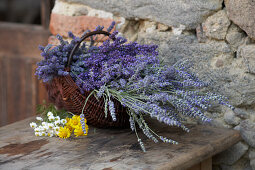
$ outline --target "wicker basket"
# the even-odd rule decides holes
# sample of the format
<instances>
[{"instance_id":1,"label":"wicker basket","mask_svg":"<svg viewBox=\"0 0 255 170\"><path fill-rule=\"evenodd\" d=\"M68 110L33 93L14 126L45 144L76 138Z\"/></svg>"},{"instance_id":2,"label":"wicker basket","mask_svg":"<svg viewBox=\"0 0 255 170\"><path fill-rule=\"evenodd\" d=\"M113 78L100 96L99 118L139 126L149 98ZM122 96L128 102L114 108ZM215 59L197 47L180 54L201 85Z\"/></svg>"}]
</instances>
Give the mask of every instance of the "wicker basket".
<instances>
[{"instance_id":1,"label":"wicker basket","mask_svg":"<svg viewBox=\"0 0 255 170\"><path fill-rule=\"evenodd\" d=\"M88 96L91 92L86 92L83 94L81 94L79 88L69 74L66 76L62 76L54 78L50 83L44 83L48 93L49 101L55 104L59 108L63 108L66 110L78 115L81 114L85 101ZM84 114L89 124L97 127L104 128L114 127L119 128L125 128L129 126L129 117L127 113L125 108L121 105L121 103L114 99L111 100L114 102L116 112L116 116L117 120L112 122L112 117L110 116L109 109L107 117L105 117L104 107L105 107L103 98L97 100L92 94L88 100L84 110ZM70 65L72 61L72 58L76 50L79 46L82 41L91 36L99 34L103 34L109 36L111 33L104 31L94 31L88 33L81 37L81 39L74 47L70 54L68 59L68 63L65 69L70 72Z\"/></svg>"}]
</instances>

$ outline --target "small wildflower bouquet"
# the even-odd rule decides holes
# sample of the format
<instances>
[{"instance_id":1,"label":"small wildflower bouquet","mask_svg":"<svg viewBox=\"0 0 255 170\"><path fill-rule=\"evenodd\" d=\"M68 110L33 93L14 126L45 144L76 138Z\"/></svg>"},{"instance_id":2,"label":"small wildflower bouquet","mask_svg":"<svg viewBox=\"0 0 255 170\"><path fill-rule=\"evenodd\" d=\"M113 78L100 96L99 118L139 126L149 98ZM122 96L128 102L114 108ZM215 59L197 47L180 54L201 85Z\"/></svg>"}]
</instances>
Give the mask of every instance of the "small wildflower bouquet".
<instances>
[{"instance_id":1,"label":"small wildflower bouquet","mask_svg":"<svg viewBox=\"0 0 255 170\"><path fill-rule=\"evenodd\" d=\"M87 121L84 117L76 115L73 115L63 110L56 110L54 106L55 105L50 105L47 107L44 105L39 105L38 109L39 111L42 115L42 117L36 117L37 122L31 122L29 127L33 128L36 136L46 136L50 137L57 136L61 138L68 138L70 137L73 132L75 136L75 137L82 136L86 136L88 132L88 128Z\"/></svg>"},{"instance_id":2,"label":"small wildflower bouquet","mask_svg":"<svg viewBox=\"0 0 255 170\"><path fill-rule=\"evenodd\" d=\"M61 107L65 107L68 111L73 112L69 108L73 108L69 105L73 103L79 111L75 110L77 114L85 115L89 123L91 123L88 112L90 108L97 108L99 104L103 109L98 111L103 112L104 116L101 114L97 115L96 119L107 118L107 121L111 123L118 122L125 125L128 120L131 129L137 135L138 141L143 151L145 151L143 144L137 133L137 126L150 139L157 143L159 140L169 143L177 144L177 142L158 135L148 125L145 120L146 116L157 120L170 126L177 126L188 132L190 130L181 122L185 116L200 119L205 122L211 121L204 113L214 102L234 108L226 102L226 97L207 91L209 84L201 80L194 74L190 70L191 65L189 61L183 61L170 66L164 65L158 56L157 45L142 45L135 42L128 42L124 37L118 36L117 30L110 34L115 22L105 31L103 31L104 27L99 26L92 32L88 31L80 38L75 36L71 33L68 35L73 39L70 43L66 41L59 35L56 35L60 42L60 45L54 47L50 44L45 47L40 47L44 59L38 63L38 67L36 71L38 78L49 84L53 84L54 81L59 80L55 87L63 87L57 92L49 92L49 95L56 94L61 94L61 100L57 97L51 99ZM102 33L110 37L99 46L95 45L95 33ZM66 86L60 78L65 77L65 82L75 82L76 91ZM89 36L90 35L91 41L90 45L83 43L79 48L80 42ZM119 112L123 107L125 111L120 113L127 116L123 121L118 121L122 118ZM72 97L72 94L78 90L80 94L86 96ZM89 102L90 97L102 102L97 103ZM71 93L67 97L66 93Z\"/></svg>"}]
</instances>

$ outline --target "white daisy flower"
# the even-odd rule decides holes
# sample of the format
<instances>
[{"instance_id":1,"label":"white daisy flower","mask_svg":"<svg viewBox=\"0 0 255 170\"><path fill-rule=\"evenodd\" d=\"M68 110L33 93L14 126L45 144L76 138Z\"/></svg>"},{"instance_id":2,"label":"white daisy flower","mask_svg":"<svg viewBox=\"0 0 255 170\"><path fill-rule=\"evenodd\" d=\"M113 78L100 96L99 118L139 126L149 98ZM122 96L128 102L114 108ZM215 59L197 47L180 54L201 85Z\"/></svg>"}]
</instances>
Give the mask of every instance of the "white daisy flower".
<instances>
[{"instance_id":1,"label":"white daisy flower","mask_svg":"<svg viewBox=\"0 0 255 170\"><path fill-rule=\"evenodd\" d=\"M57 132L59 132L60 128L61 127L57 126L55 128L54 126L54 131Z\"/></svg>"},{"instance_id":2,"label":"white daisy flower","mask_svg":"<svg viewBox=\"0 0 255 170\"><path fill-rule=\"evenodd\" d=\"M47 115L49 117L53 116L53 113L52 112L48 112Z\"/></svg>"},{"instance_id":3,"label":"white daisy flower","mask_svg":"<svg viewBox=\"0 0 255 170\"><path fill-rule=\"evenodd\" d=\"M49 129L48 123L46 126L43 126L43 131L48 131Z\"/></svg>"},{"instance_id":4,"label":"white daisy flower","mask_svg":"<svg viewBox=\"0 0 255 170\"><path fill-rule=\"evenodd\" d=\"M40 117L36 117L36 120L42 121L44 120Z\"/></svg>"},{"instance_id":5,"label":"white daisy flower","mask_svg":"<svg viewBox=\"0 0 255 170\"><path fill-rule=\"evenodd\" d=\"M52 137L54 135L54 131L53 130L49 130L51 131L48 131L47 135L48 137Z\"/></svg>"},{"instance_id":6,"label":"white daisy flower","mask_svg":"<svg viewBox=\"0 0 255 170\"><path fill-rule=\"evenodd\" d=\"M35 136L39 136L39 132L35 132Z\"/></svg>"},{"instance_id":7,"label":"white daisy flower","mask_svg":"<svg viewBox=\"0 0 255 170\"><path fill-rule=\"evenodd\" d=\"M42 122L42 126L47 126L48 123L46 122Z\"/></svg>"},{"instance_id":8,"label":"white daisy flower","mask_svg":"<svg viewBox=\"0 0 255 170\"><path fill-rule=\"evenodd\" d=\"M65 119L61 119L61 124L65 125L67 122L67 120Z\"/></svg>"},{"instance_id":9,"label":"white daisy flower","mask_svg":"<svg viewBox=\"0 0 255 170\"><path fill-rule=\"evenodd\" d=\"M51 121L54 121L55 119L55 117L54 116L50 116L47 118Z\"/></svg>"},{"instance_id":10,"label":"white daisy flower","mask_svg":"<svg viewBox=\"0 0 255 170\"><path fill-rule=\"evenodd\" d=\"M48 137L53 137L55 135L52 133L48 133Z\"/></svg>"},{"instance_id":11,"label":"white daisy flower","mask_svg":"<svg viewBox=\"0 0 255 170\"><path fill-rule=\"evenodd\" d=\"M47 130L45 126L40 125L39 127L38 127L40 132L42 132L46 130Z\"/></svg>"},{"instance_id":12,"label":"white daisy flower","mask_svg":"<svg viewBox=\"0 0 255 170\"><path fill-rule=\"evenodd\" d=\"M46 132L41 132L42 136L46 136Z\"/></svg>"},{"instance_id":13,"label":"white daisy flower","mask_svg":"<svg viewBox=\"0 0 255 170\"><path fill-rule=\"evenodd\" d=\"M53 123L48 123L48 127L49 129L53 129L54 125Z\"/></svg>"},{"instance_id":14,"label":"white daisy flower","mask_svg":"<svg viewBox=\"0 0 255 170\"><path fill-rule=\"evenodd\" d=\"M37 127L33 130L36 132L40 132L40 128L38 127Z\"/></svg>"},{"instance_id":15,"label":"white daisy flower","mask_svg":"<svg viewBox=\"0 0 255 170\"><path fill-rule=\"evenodd\" d=\"M42 132L38 132L38 135L41 136L42 136Z\"/></svg>"},{"instance_id":16,"label":"white daisy flower","mask_svg":"<svg viewBox=\"0 0 255 170\"><path fill-rule=\"evenodd\" d=\"M37 126L38 125L34 122L31 122L30 125L31 128L36 128Z\"/></svg>"},{"instance_id":17,"label":"white daisy flower","mask_svg":"<svg viewBox=\"0 0 255 170\"><path fill-rule=\"evenodd\" d=\"M59 121L61 120L57 120L53 123L58 126L59 126L61 122Z\"/></svg>"},{"instance_id":18,"label":"white daisy flower","mask_svg":"<svg viewBox=\"0 0 255 170\"><path fill-rule=\"evenodd\" d=\"M55 121L59 121L58 120L60 121L60 117L58 116L57 116L55 117Z\"/></svg>"}]
</instances>

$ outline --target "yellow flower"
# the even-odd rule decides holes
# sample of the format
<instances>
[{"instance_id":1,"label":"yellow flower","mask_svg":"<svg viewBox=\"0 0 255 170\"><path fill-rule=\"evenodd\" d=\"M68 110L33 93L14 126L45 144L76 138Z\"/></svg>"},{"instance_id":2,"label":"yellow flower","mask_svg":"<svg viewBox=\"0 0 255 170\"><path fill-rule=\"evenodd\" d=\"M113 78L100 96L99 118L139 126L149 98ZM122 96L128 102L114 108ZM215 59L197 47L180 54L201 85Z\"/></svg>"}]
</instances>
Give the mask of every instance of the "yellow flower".
<instances>
[{"instance_id":1,"label":"yellow flower","mask_svg":"<svg viewBox=\"0 0 255 170\"><path fill-rule=\"evenodd\" d=\"M72 132L74 128L72 127L71 123L70 119L71 120L70 118L66 118L67 122L65 125L65 127L67 127L70 131L71 132Z\"/></svg>"},{"instance_id":2,"label":"yellow flower","mask_svg":"<svg viewBox=\"0 0 255 170\"><path fill-rule=\"evenodd\" d=\"M74 133L76 137L81 136L86 136L87 134L88 133L84 134L81 126L79 127L77 127L74 131Z\"/></svg>"},{"instance_id":3,"label":"yellow flower","mask_svg":"<svg viewBox=\"0 0 255 170\"><path fill-rule=\"evenodd\" d=\"M73 128L77 128L75 127L80 126L80 122L81 118L77 115L75 115L71 118L73 119L70 119L70 124L72 127Z\"/></svg>"},{"instance_id":4,"label":"yellow flower","mask_svg":"<svg viewBox=\"0 0 255 170\"><path fill-rule=\"evenodd\" d=\"M65 127L69 129L70 132L72 132L74 128L69 124L65 124L67 125Z\"/></svg>"},{"instance_id":5,"label":"yellow flower","mask_svg":"<svg viewBox=\"0 0 255 170\"><path fill-rule=\"evenodd\" d=\"M70 130L66 127L60 127L58 135L60 138L69 138L71 134Z\"/></svg>"},{"instance_id":6,"label":"yellow flower","mask_svg":"<svg viewBox=\"0 0 255 170\"><path fill-rule=\"evenodd\" d=\"M73 115L72 119L79 119L80 121L80 116L78 115Z\"/></svg>"}]
</instances>

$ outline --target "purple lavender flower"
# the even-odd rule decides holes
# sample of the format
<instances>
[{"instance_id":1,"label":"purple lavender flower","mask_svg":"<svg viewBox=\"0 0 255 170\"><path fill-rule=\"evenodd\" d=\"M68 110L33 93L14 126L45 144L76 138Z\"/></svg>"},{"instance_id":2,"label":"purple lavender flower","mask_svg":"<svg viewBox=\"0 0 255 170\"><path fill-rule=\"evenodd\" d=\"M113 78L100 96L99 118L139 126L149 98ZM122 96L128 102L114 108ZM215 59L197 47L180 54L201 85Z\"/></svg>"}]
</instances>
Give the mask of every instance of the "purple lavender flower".
<instances>
[{"instance_id":1,"label":"purple lavender flower","mask_svg":"<svg viewBox=\"0 0 255 170\"><path fill-rule=\"evenodd\" d=\"M85 121L84 114L80 114L80 118L81 118L80 122L82 126L83 133L86 134L87 134L87 132L85 126Z\"/></svg>"},{"instance_id":2,"label":"purple lavender flower","mask_svg":"<svg viewBox=\"0 0 255 170\"><path fill-rule=\"evenodd\" d=\"M144 151L142 152L146 152L146 150L142 141L140 140L142 139L138 139L138 144L139 142L141 149Z\"/></svg>"},{"instance_id":3,"label":"purple lavender flower","mask_svg":"<svg viewBox=\"0 0 255 170\"><path fill-rule=\"evenodd\" d=\"M113 121L116 121L115 109L114 104L111 100L108 102L109 108L109 110Z\"/></svg>"},{"instance_id":4,"label":"purple lavender flower","mask_svg":"<svg viewBox=\"0 0 255 170\"><path fill-rule=\"evenodd\" d=\"M108 28L107 27L107 32L111 32L115 25L116 24L114 20Z\"/></svg>"},{"instance_id":5,"label":"purple lavender flower","mask_svg":"<svg viewBox=\"0 0 255 170\"><path fill-rule=\"evenodd\" d=\"M101 98L104 92L105 92L105 88L107 88L105 86L101 86L97 94L97 97L100 98Z\"/></svg>"},{"instance_id":6,"label":"purple lavender flower","mask_svg":"<svg viewBox=\"0 0 255 170\"><path fill-rule=\"evenodd\" d=\"M130 115L129 123L130 121L130 127L133 132L135 129L135 123L132 117Z\"/></svg>"},{"instance_id":7,"label":"purple lavender flower","mask_svg":"<svg viewBox=\"0 0 255 170\"><path fill-rule=\"evenodd\" d=\"M168 143L177 144L179 143L173 140L169 139L168 139L165 137L160 136L160 138L163 142Z\"/></svg>"}]
</instances>

